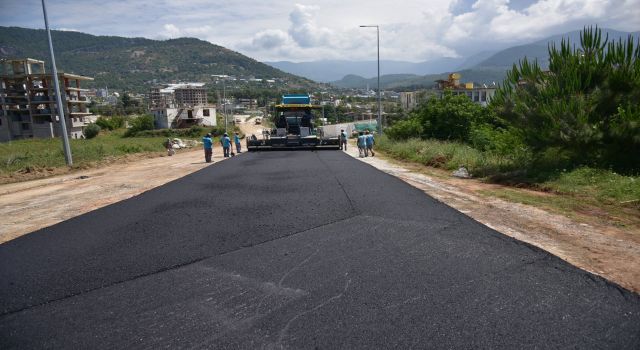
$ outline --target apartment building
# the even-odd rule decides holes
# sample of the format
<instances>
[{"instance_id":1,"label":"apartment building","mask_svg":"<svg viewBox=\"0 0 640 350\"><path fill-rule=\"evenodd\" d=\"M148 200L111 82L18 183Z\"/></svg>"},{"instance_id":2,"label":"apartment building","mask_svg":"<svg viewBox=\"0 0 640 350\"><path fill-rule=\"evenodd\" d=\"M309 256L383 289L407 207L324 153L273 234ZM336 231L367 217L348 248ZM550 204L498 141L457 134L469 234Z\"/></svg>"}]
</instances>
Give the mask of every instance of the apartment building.
<instances>
[{"instance_id":1,"label":"apartment building","mask_svg":"<svg viewBox=\"0 0 640 350\"><path fill-rule=\"evenodd\" d=\"M440 99L444 95L445 91L450 91L455 95L465 95L474 102L486 107L495 94L497 88L495 85L487 86L486 85L480 86L475 86L474 82L469 82L462 84L460 82L461 75L457 73L450 73L447 80L437 80L436 94Z\"/></svg>"},{"instance_id":2,"label":"apartment building","mask_svg":"<svg viewBox=\"0 0 640 350\"><path fill-rule=\"evenodd\" d=\"M46 74L44 61L27 58L23 59L0 59L0 142L21 139L58 137L61 133L61 129L52 74ZM94 80L93 78L69 73L59 72L58 76L60 84L62 103L64 110L68 135L72 138L83 138L83 129L88 123L87 117L91 115L87 107L90 102L84 94L89 90L80 88L80 81Z\"/></svg>"},{"instance_id":3,"label":"apartment building","mask_svg":"<svg viewBox=\"0 0 640 350\"><path fill-rule=\"evenodd\" d=\"M149 90L148 96L150 108L170 108L207 105L207 93L203 83L183 83L179 84L168 84L154 87Z\"/></svg>"},{"instance_id":4,"label":"apartment building","mask_svg":"<svg viewBox=\"0 0 640 350\"><path fill-rule=\"evenodd\" d=\"M216 107L207 103L207 93L204 83L182 83L180 84L168 84L154 87L150 90L148 95L149 103L149 108L154 117L155 128L185 128L193 125L216 126Z\"/></svg>"}]
</instances>

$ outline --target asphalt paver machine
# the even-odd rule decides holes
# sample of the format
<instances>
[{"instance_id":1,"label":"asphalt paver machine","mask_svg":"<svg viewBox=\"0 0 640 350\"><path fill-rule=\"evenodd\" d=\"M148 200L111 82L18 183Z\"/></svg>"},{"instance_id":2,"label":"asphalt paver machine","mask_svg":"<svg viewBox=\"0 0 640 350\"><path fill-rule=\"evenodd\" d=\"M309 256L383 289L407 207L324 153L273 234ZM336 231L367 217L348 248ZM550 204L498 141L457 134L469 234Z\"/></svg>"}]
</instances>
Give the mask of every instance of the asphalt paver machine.
<instances>
[{"instance_id":1,"label":"asphalt paver machine","mask_svg":"<svg viewBox=\"0 0 640 350\"><path fill-rule=\"evenodd\" d=\"M311 105L311 97L308 95L283 95L281 104L275 106L275 112L272 118L274 129L264 129L262 135L248 135L247 139L247 149L251 151L273 149L319 149L323 148L334 149L339 149L339 140L337 136L329 137L324 137L322 130L315 127L313 111L311 110L323 108L320 105Z\"/></svg>"}]
</instances>

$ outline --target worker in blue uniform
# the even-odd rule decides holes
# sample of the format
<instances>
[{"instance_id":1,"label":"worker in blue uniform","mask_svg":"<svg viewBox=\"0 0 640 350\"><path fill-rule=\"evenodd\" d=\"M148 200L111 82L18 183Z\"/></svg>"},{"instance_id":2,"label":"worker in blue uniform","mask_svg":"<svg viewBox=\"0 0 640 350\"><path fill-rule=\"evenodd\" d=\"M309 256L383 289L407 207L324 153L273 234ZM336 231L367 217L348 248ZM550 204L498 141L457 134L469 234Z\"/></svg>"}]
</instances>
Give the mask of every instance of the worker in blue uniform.
<instances>
[{"instance_id":1,"label":"worker in blue uniform","mask_svg":"<svg viewBox=\"0 0 640 350\"><path fill-rule=\"evenodd\" d=\"M369 153L371 153L371 156L374 156L373 146L375 142L373 133L372 132L371 134L369 130L366 130L365 135L365 144L366 148L365 149L365 156L368 156Z\"/></svg>"},{"instance_id":2,"label":"worker in blue uniform","mask_svg":"<svg viewBox=\"0 0 640 350\"><path fill-rule=\"evenodd\" d=\"M210 133L207 133L202 139L205 156L205 160L208 164L212 161L213 141Z\"/></svg>"},{"instance_id":3,"label":"worker in blue uniform","mask_svg":"<svg viewBox=\"0 0 640 350\"><path fill-rule=\"evenodd\" d=\"M228 157L230 156L231 140L226 132L224 134L220 141L223 149L223 155L224 157Z\"/></svg>"},{"instance_id":4,"label":"worker in blue uniform","mask_svg":"<svg viewBox=\"0 0 640 350\"><path fill-rule=\"evenodd\" d=\"M238 132L235 132L234 137L234 142L236 147L237 153L241 153L241 144L239 134Z\"/></svg>"}]
</instances>

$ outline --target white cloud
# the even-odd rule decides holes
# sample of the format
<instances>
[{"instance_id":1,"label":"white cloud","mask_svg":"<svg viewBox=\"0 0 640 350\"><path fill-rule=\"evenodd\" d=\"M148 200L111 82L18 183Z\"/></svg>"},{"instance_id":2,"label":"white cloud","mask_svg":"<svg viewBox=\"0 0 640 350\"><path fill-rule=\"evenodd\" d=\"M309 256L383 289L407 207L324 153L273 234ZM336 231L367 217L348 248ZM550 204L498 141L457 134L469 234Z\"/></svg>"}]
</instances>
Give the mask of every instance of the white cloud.
<instances>
[{"instance_id":1,"label":"white cloud","mask_svg":"<svg viewBox=\"0 0 640 350\"><path fill-rule=\"evenodd\" d=\"M212 31L212 27L208 25L199 26L193 27L188 27L180 28L172 23L168 23L163 26L164 31L160 33L160 38L167 38L190 37L200 37L205 36Z\"/></svg>"},{"instance_id":2,"label":"white cloud","mask_svg":"<svg viewBox=\"0 0 640 350\"><path fill-rule=\"evenodd\" d=\"M181 32L179 28L173 24L166 24L162 27L164 28L164 32L161 34L169 38L175 38L179 37Z\"/></svg>"},{"instance_id":3,"label":"white cloud","mask_svg":"<svg viewBox=\"0 0 640 350\"><path fill-rule=\"evenodd\" d=\"M94 34L157 38L195 37L236 50L260 60L376 59L376 37L374 29L357 27L362 24L380 24L381 58L418 61L434 58L466 55L489 49L497 49L596 24L603 27L629 31L640 30L640 0L406 0L395 2L384 0L298 0L298 5L284 0L240 0L234 1L212 0L111 0L107 7L103 1L87 0L80 2L72 0L60 0L50 3L48 8L51 26L55 28L69 28ZM40 0L0 0L0 22L7 26L12 25L41 28L42 24Z\"/></svg>"},{"instance_id":4,"label":"white cloud","mask_svg":"<svg viewBox=\"0 0 640 350\"><path fill-rule=\"evenodd\" d=\"M279 48L286 44L289 39L288 35L283 31L275 29L277 30L269 30L263 31L257 34L253 41L254 46L263 49L272 49Z\"/></svg>"}]
</instances>

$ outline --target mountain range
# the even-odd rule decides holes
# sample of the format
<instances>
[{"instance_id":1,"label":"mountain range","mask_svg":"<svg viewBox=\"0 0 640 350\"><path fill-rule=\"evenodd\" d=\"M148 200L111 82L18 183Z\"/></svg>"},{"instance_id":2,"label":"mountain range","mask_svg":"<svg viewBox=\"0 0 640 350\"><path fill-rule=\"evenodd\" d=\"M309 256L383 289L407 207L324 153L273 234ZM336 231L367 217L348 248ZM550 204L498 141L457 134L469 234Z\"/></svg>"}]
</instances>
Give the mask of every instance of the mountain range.
<instances>
[{"instance_id":1,"label":"mountain range","mask_svg":"<svg viewBox=\"0 0 640 350\"><path fill-rule=\"evenodd\" d=\"M145 92L152 82L193 81L211 82L213 75L224 74L250 78L279 79L287 89L298 89L313 90L320 86L313 81L328 82L337 87L346 88L374 88L377 83L376 75L377 61L348 61L330 60L296 63L287 61L262 63L239 53L203 40L188 38L157 40L111 36L98 36L72 31L52 31L58 67L61 71L94 77L94 81L85 83L86 87L108 87L112 89ZM507 70L524 57L537 60L545 68L548 63L548 43L559 43L562 38L567 38L573 43L579 43L580 30L553 36L523 45L515 46L496 52L481 52L467 57L447 58L422 62L381 61L381 85L387 89L405 89L431 87L434 80L446 78L448 72L460 72L463 81L472 81L481 84L499 83L503 80ZM27 57L49 61L47 38L44 30L0 26L0 58L23 58ZM640 31L632 33L603 29L612 41L632 35L636 38L640 38Z\"/></svg>"},{"instance_id":2,"label":"mountain range","mask_svg":"<svg viewBox=\"0 0 640 350\"><path fill-rule=\"evenodd\" d=\"M555 35L547 38L526 44L507 48L496 52L484 51L468 57L449 58L420 62L389 61L381 60L381 84L383 88L393 89L427 87L432 86L434 80L446 78L448 72L457 72L461 73L463 81L471 81L481 84L491 84L495 82L501 82L504 78L507 70L523 58L536 59L544 67L548 67L548 45L552 43L559 44L563 38L568 39L573 43L580 44L580 31L573 31L567 33ZM348 88L364 88L368 85L373 88L377 85L376 70L377 61L317 61L296 63L283 61L266 63L287 72L309 78L317 81L328 82L337 87ZM623 32L610 29L603 29L603 35L608 35L609 40L618 40L629 35L639 38L640 32Z\"/></svg>"},{"instance_id":3,"label":"mountain range","mask_svg":"<svg viewBox=\"0 0 640 350\"><path fill-rule=\"evenodd\" d=\"M210 82L212 74L221 74L270 79L274 78L283 80L289 88L315 86L315 82L285 72L218 45L194 38L183 38L167 40L153 40L142 38L129 38L113 36L98 36L72 31L51 31L56 54L56 62L60 71L95 77L94 81L83 84L87 87L107 87L114 89L144 92L149 88L149 81L167 82L176 81L195 81ZM49 57L46 31L42 30L0 26L0 58L23 58L27 57L46 61L48 67Z\"/></svg>"}]
</instances>

